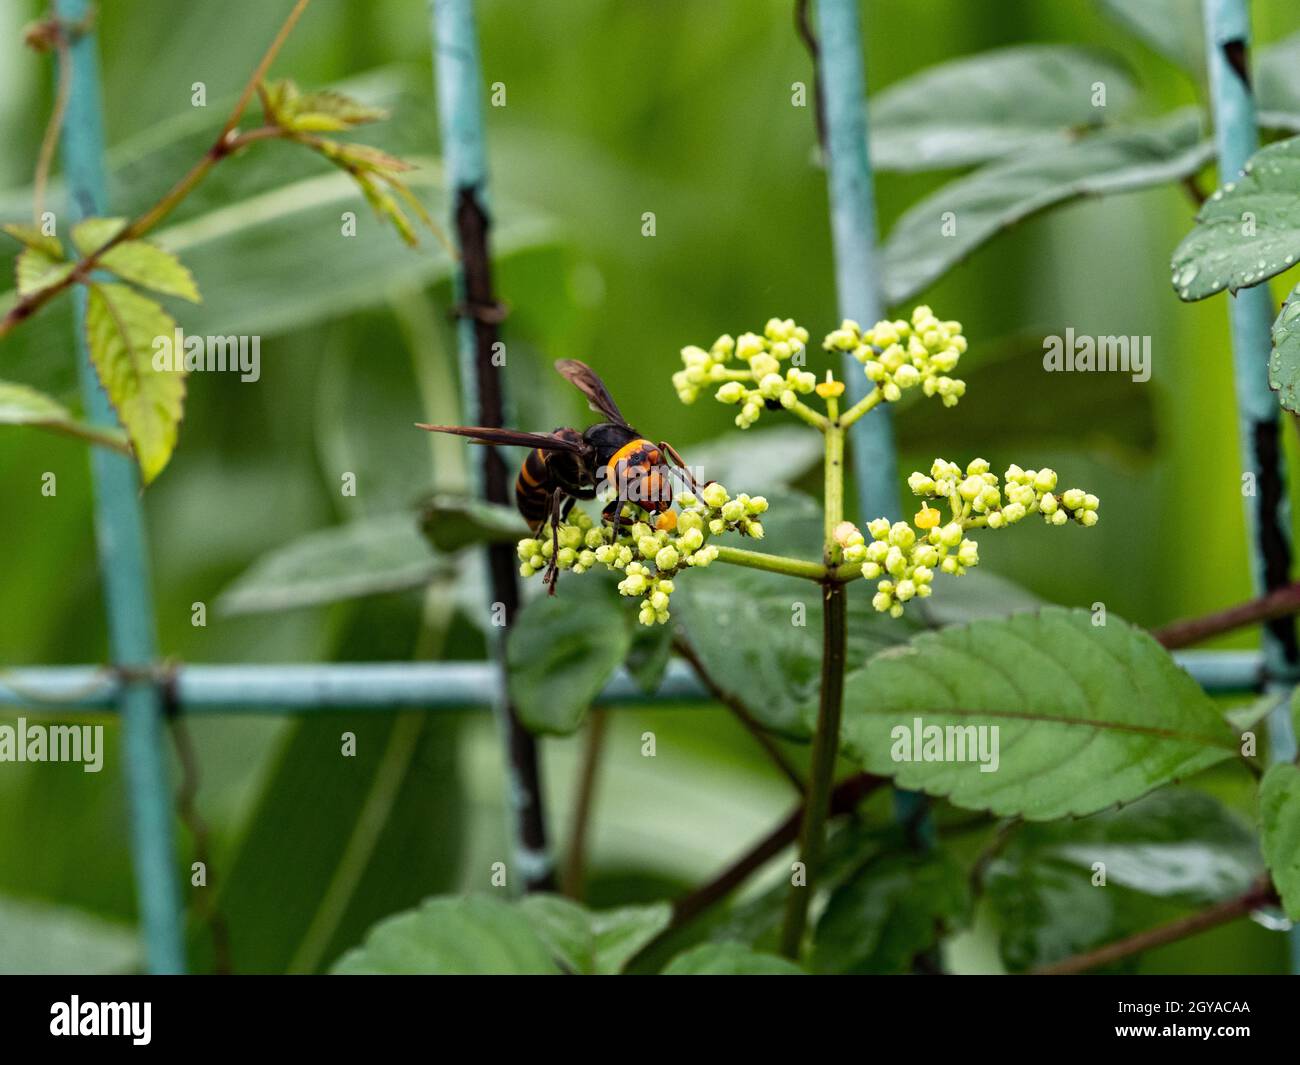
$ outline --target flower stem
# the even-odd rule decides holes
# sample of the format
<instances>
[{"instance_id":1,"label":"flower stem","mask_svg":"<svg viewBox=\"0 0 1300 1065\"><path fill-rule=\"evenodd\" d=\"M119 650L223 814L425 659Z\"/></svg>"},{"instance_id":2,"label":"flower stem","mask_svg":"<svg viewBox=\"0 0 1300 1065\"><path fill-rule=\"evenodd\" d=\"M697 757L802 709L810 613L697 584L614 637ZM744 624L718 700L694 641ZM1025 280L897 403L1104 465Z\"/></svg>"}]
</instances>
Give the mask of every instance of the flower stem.
<instances>
[{"instance_id":1,"label":"flower stem","mask_svg":"<svg viewBox=\"0 0 1300 1065\"><path fill-rule=\"evenodd\" d=\"M826 417L797 399L786 409L807 423L825 434L831 424Z\"/></svg>"},{"instance_id":2,"label":"flower stem","mask_svg":"<svg viewBox=\"0 0 1300 1065\"><path fill-rule=\"evenodd\" d=\"M725 546L718 546L717 561L741 566L820 582L825 580L827 576L826 566L818 563Z\"/></svg>"},{"instance_id":3,"label":"flower stem","mask_svg":"<svg viewBox=\"0 0 1300 1065\"><path fill-rule=\"evenodd\" d=\"M847 428L879 404L882 399L882 393L877 386L861 400L847 411L839 419L839 425L842 429Z\"/></svg>"},{"instance_id":4,"label":"flower stem","mask_svg":"<svg viewBox=\"0 0 1300 1065\"><path fill-rule=\"evenodd\" d=\"M787 897L780 945L781 953L794 960L799 957L807 924L808 912L821 862L830 798L838 752L846 656L846 586L831 577L832 568L840 561L840 547L834 534L843 517L844 428L837 411L837 399L829 397L825 449L824 488L826 577L823 581L823 648L819 708L813 740L811 775L800 833L799 851L803 872L802 880L793 878Z\"/></svg>"}]
</instances>

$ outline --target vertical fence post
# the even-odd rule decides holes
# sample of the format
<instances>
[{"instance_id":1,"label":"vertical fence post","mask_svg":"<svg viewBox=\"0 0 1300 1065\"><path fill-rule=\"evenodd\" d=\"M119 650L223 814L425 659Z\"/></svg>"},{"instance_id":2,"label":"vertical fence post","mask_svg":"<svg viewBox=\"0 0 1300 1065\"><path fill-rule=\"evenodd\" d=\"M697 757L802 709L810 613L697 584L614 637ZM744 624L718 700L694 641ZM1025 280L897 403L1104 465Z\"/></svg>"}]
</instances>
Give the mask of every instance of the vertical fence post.
<instances>
[{"instance_id":1,"label":"vertical fence post","mask_svg":"<svg viewBox=\"0 0 1300 1065\"><path fill-rule=\"evenodd\" d=\"M818 63L825 111L826 159L839 316L854 319L867 329L883 316L875 242L876 220L872 171L870 164L862 35L857 0L817 0ZM882 404L849 428L859 520L885 516L892 521L902 517L897 488L897 465L889 404ZM929 833L924 796L911 792L895 791L895 806L898 819L925 840ZM853 403L866 396L869 385L858 362L846 351L841 372Z\"/></svg>"},{"instance_id":2,"label":"vertical fence post","mask_svg":"<svg viewBox=\"0 0 1300 1065\"><path fill-rule=\"evenodd\" d=\"M1254 494L1244 498L1255 593L1262 594L1288 583L1292 557L1289 509L1279 423L1279 402L1269 388L1267 375L1274 308L1267 284L1239 291L1229 299L1236 399L1244 471L1254 475ZM1220 184L1236 178L1258 146L1256 111L1249 73L1249 14L1247 0L1203 0L1205 39ZM1288 616L1265 624L1262 634L1266 691L1281 694L1297 682L1300 671L1294 620ZM1287 703L1284 699L1269 718L1270 754L1274 761L1291 761L1297 752ZM1292 972L1300 971L1300 927L1290 934Z\"/></svg>"},{"instance_id":3,"label":"vertical fence post","mask_svg":"<svg viewBox=\"0 0 1300 1065\"><path fill-rule=\"evenodd\" d=\"M493 363L498 348L497 309L493 292L488 236L487 170L480 67L473 0L432 0L433 34L440 127L453 226L461 258L455 281L459 304L458 348L464 409L481 426L501 426L503 417L502 369ZM509 544L494 544L487 549L492 603L504 605L507 626L494 629L493 651L499 667L494 706L505 749L514 858L526 890L551 890L554 886L554 866L548 847L536 741L521 725L506 693L505 636L519 606L515 552ZM477 448L479 493L491 502L509 506L511 497L506 468L495 447Z\"/></svg>"},{"instance_id":4,"label":"vertical fence post","mask_svg":"<svg viewBox=\"0 0 1300 1065\"><path fill-rule=\"evenodd\" d=\"M111 659L127 679L122 689L121 707L135 878L149 970L156 973L184 972L183 926L174 856L172 804L168 780L161 699L156 682L148 677L156 658L156 637L137 473L133 461L103 447L90 450L95 493L95 528L108 617ZM71 85L61 142L63 161L73 220L107 213L99 68L94 34L74 29L70 46ZM94 425L117 426L115 415L90 363L85 334L87 292L81 285L73 290L79 377L86 417ZM56 0L56 13L66 26L82 23L88 13L89 0ZM66 224L61 235L67 241Z\"/></svg>"},{"instance_id":5,"label":"vertical fence post","mask_svg":"<svg viewBox=\"0 0 1300 1065\"><path fill-rule=\"evenodd\" d=\"M839 314L869 328L883 316L875 249L876 221L872 173L869 158L864 66L857 0L817 0L817 17L822 94L825 108L826 160ZM853 469L860 518L900 517L891 410L883 404L851 426L848 432L854 455ZM853 403L863 398L870 388L859 363L846 351L841 372Z\"/></svg>"}]
</instances>

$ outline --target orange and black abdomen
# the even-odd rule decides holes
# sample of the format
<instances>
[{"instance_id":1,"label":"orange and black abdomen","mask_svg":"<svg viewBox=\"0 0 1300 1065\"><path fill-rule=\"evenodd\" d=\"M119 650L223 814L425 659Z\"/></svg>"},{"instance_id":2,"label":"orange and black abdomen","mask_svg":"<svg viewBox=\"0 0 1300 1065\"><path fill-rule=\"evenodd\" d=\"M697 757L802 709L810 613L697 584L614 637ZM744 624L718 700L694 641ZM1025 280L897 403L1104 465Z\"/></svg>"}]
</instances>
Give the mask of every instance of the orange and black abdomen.
<instances>
[{"instance_id":1,"label":"orange and black abdomen","mask_svg":"<svg viewBox=\"0 0 1300 1065\"><path fill-rule=\"evenodd\" d=\"M534 532L548 519L551 495L554 489L546 462L546 453L539 448L529 452L523 463L516 481L515 492L517 509Z\"/></svg>"},{"instance_id":2,"label":"orange and black abdomen","mask_svg":"<svg viewBox=\"0 0 1300 1065\"><path fill-rule=\"evenodd\" d=\"M608 480L616 487L619 499L634 503L649 513L657 513L668 509L673 501L671 485L664 473L664 458L659 448L650 441L638 438L627 443L609 459L606 474Z\"/></svg>"}]
</instances>

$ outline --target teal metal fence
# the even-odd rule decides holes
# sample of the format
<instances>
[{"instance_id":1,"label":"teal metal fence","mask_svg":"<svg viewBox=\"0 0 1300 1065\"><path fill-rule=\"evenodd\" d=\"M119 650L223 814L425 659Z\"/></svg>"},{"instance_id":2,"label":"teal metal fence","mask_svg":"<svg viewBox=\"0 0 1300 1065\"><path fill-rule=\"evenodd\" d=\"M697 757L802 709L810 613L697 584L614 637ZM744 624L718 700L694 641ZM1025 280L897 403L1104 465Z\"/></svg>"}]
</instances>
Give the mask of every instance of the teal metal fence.
<instances>
[{"instance_id":1,"label":"teal metal fence","mask_svg":"<svg viewBox=\"0 0 1300 1065\"><path fill-rule=\"evenodd\" d=\"M122 716L136 886L148 970L158 973L184 972L183 924L165 746L164 693L182 713L297 713L341 707L370 710L497 707L511 760L510 729L499 658L497 662L171 666L158 661L145 532L135 468L128 459L99 447L92 452L97 543L110 631L112 666L32 667L0 673L0 703L63 712L117 710ZM841 314L869 324L881 316L874 243L873 179L867 148L863 47L857 0L816 0L821 43L818 69L825 92L826 152L838 302ZM487 176L474 0L432 0L432 24L445 152L452 188L469 187L486 200ZM1231 306L1244 456L1261 483L1283 484L1277 433L1279 415L1264 374L1269 348L1267 289L1240 292ZM1246 0L1206 0L1206 34L1221 172L1237 172L1256 145L1254 106L1237 48L1248 40ZM70 48L72 85L61 139L73 218L107 214L98 58L93 31L77 34ZM1266 634L1263 652L1183 652L1175 657L1209 691L1223 693L1285 687L1296 682L1294 643L1279 625ZM860 513L898 515L894 446L887 412L879 411L850 430ZM1285 498L1273 493L1266 509L1249 507L1252 554L1258 588L1275 587L1290 561ZM616 674L597 701L624 704L708 698L693 674L675 662L656 695L646 697L625 673ZM85 293L76 293L79 372L88 420L113 426L114 416L81 342ZM1284 714L1273 716L1274 757L1292 757L1295 744ZM467 316L461 326L462 377L473 382L474 326ZM516 855L539 870L549 865L545 850L529 843L515 825ZM71 24L83 20L90 0L56 0L56 14ZM855 364L844 373L851 394L865 386ZM1300 966L1300 939L1293 937L1293 955Z\"/></svg>"}]
</instances>

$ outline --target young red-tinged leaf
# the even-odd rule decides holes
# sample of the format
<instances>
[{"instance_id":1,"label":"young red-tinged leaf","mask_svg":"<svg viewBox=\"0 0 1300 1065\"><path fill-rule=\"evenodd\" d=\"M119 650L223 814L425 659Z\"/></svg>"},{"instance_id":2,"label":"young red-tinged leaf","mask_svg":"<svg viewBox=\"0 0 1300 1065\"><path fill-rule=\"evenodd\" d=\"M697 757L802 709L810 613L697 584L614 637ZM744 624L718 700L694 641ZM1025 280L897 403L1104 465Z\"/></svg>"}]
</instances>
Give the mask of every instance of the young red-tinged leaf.
<instances>
[{"instance_id":1,"label":"young red-tinged leaf","mask_svg":"<svg viewBox=\"0 0 1300 1065\"><path fill-rule=\"evenodd\" d=\"M183 370L153 368L154 341L159 336L172 336L177 324L158 303L124 284L90 284L86 324L86 331L91 360L135 451L144 484L149 484L165 467L174 448L181 419L185 388Z\"/></svg>"}]
</instances>

